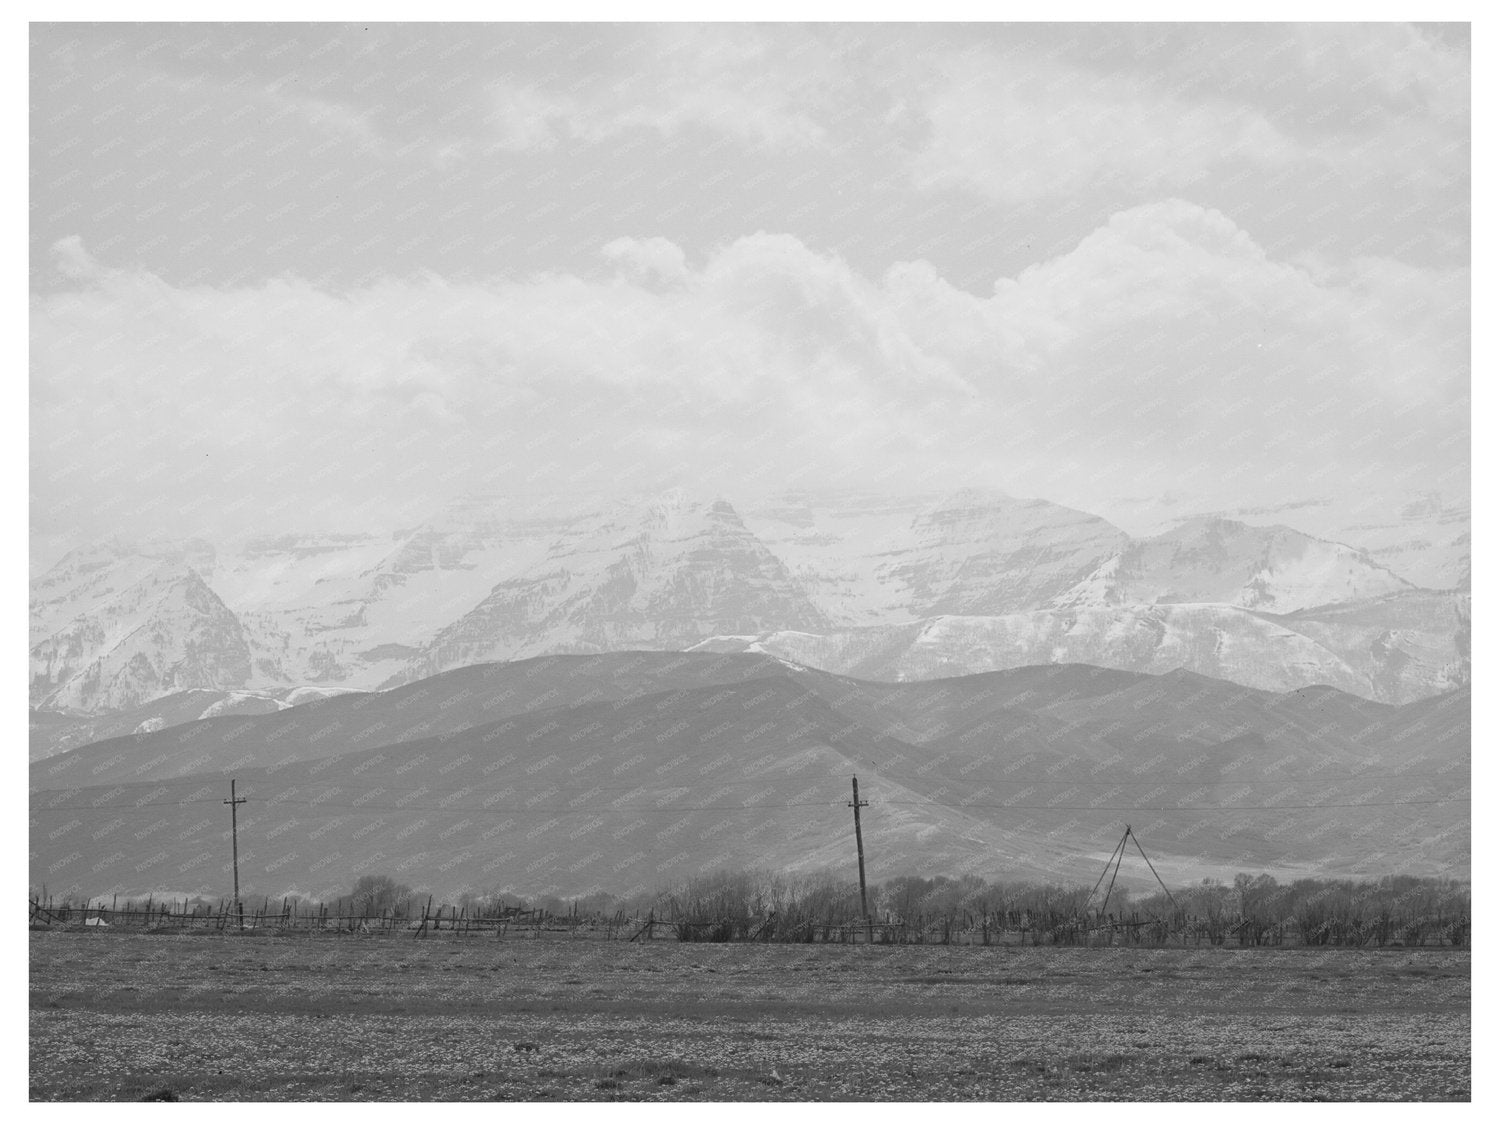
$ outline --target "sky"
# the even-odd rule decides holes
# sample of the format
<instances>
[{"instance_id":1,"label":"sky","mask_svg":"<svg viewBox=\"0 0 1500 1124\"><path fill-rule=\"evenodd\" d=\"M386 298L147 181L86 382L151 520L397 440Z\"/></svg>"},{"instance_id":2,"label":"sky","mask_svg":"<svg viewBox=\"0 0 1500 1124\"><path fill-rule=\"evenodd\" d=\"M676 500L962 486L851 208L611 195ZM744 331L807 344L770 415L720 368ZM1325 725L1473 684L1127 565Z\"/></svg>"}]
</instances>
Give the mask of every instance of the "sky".
<instances>
[{"instance_id":1,"label":"sky","mask_svg":"<svg viewBox=\"0 0 1500 1124\"><path fill-rule=\"evenodd\" d=\"M1466 25L31 25L30 67L30 509L33 558L111 535L225 538L306 529L361 531L413 525L462 493L598 495L686 486L742 500L787 489L944 490L976 486L1047 498L1107 516L1144 496L1225 508L1346 494L1384 505L1425 491L1467 501L1470 451L1470 49Z\"/></svg>"}]
</instances>

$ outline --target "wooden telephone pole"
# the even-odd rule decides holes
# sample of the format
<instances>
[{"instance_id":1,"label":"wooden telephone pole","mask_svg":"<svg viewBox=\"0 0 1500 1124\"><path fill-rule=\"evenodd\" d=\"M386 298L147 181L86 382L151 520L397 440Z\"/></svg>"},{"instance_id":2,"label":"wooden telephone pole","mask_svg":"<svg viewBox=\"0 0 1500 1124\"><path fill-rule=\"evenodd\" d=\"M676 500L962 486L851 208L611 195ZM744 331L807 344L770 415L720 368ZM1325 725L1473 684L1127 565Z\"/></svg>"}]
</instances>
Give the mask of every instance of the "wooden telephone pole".
<instances>
[{"instance_id":1,"label":"wooden telephone pole","mask_svg":"<svg viewBox=\"0 0 1500 1124\"><path fill-rule=\"evenodd\" d=\"M238 927L243 930L243 911L240 898L238 874L237 837L237 806L246 802L247 798L237 798L235 790L236 781L231 778L231 797L223 802L231 807L232 835L233 883L235 909L238 920Z\"/></svg>"},{"instance_id":2,"label":"wooden telephone pole","mask_svg":"<svg viewBox=\"0 0 1500 1124\"><path fill-rule=\"evenodd\" d=\"M857 851L862 912L867 928L867 944L872 939L872 924L868 910L864 856L860 818L860 808L868 805L868 801L860 801L857 776L853 776L852 781L853 799L846 805L853 808Z\"/></svg>"}]
</instances>

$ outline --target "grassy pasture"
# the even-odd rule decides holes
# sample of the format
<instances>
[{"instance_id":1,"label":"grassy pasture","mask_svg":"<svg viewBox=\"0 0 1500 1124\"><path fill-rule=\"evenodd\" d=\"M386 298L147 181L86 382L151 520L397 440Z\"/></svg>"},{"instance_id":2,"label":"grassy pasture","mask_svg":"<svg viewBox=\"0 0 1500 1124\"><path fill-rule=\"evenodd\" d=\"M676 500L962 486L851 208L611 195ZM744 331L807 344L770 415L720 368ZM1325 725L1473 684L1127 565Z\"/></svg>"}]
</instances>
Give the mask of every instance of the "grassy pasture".
<instances>
[{"instance_id":1,"label":"grassy pasture","mask_svg":"<svg viewBox=\"0 0 1500 1124\"><path fill-rule=\"evenodd\" d=\"M1470 1095L1470 958L1467 950L1119 949L481 941L37 932L30 936L30 1096L32 1100L624 1100L637 1101L1010 1100L1467 1100Z\"/></svg>"}]
</instances>

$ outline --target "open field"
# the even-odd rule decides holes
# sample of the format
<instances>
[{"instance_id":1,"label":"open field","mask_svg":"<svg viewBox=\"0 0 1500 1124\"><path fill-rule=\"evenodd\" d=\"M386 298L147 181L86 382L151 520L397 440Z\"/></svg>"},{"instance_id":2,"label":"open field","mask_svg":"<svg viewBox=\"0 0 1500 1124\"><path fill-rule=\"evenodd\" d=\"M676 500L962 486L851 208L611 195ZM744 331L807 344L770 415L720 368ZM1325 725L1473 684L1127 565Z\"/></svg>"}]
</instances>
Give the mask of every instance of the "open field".
<instances>
[{"instance_id":1,"label":"open field","mask_svg":"<svg viewBox=\"0 0 1500 1124\"><path fill-rule=\"evenodd\" d=\"M244 1100L1467 1100L1470 1095L1470 958L1467 950L1180 950L483 941L39 932L30 936L30 1095L32 1100L189 1099Z\"/></svg>"}]
</instances>

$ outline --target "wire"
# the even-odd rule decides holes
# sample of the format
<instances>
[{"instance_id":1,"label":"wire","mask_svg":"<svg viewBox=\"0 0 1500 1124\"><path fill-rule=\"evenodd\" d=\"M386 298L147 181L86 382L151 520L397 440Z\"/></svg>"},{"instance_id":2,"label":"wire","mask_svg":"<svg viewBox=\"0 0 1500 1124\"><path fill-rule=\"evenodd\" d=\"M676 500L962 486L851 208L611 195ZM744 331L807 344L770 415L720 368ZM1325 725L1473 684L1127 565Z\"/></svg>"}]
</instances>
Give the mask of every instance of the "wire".
<instances>
[{"instance_id":1,"label":"wire","mask_svg":"<svg viewBox=\"0 0 1500 1124\"><path fill-rule=\"evenodd\" d=\"M837 799L773 804L685 805L668 804L571 807L498 807L354 804L330 801L273 798L256 802L259 810L288 805L303 807L347 809L362 812L424 812L466 814L586 814L628 812L673 815L684 812L767 810L808 807L832 808L838 805ZM937 807L957 810L1060 811L1107 812L1279 811L1440 805L1470 800L1467 795L1428 800L1355 802L1318 804L1145 806L973 803L903 800L876 800L871 806L890 805ZM224 803L216 799L193 801L171 801L124 805L53 805L33 811L119 811L145 807L185 807Z\"/></svg>"},{"instance_id":2,"label":"wire","mask_svg":"<svg viewBox=\"0 0 1500 1124\"><path fill-rule=\"evenodd\" d=\"M664 814L692 811L731 811L809 807L836 807L837 801L795 802L779 804L685 805L626 805L579 807L484 807L462 806L353 804L314 800L272 799L256 802L257 809L268 809L286 805L371 811L412 812L416 811L476 814L522 814L533 813L560 814L626 812L650 812ZM43 811L120 811L148 807L186 807L224 803L219 800L171 801L124 805L56 805L34 810Z\"/></svg>"},{"instance_id":3,"label":"wire","mask_svg":"<svg viewBox=\"0 0 1500 1124\"><path fill-rule=\"evenodd\" d=\"M682 812L734 811L810 807L834 807L834 801L794 802L779 804L696 805L629 805L580 807L471 807L400 805L340 804L329 801L309 801L282 800L266 802L267 808L291 803L300 806L346 808L360 810L403 812L420 811L466 813L522 814L533 813L559 814L615 812L652 812L666 815Z\"/></svg>"},{"instance_id":4,"label":"wire","mask_svg":"<svg viewBox=\"0 0 1500 1124\"><path fill-rule=\"evenodd\" d=\"M1377 780L1405 780L1417 777L1452 779L1453 773L1396 773L1388 774L1356 773L1333 776L1325 774L1317 776L1283 775L1272 778L1257 779L1230 777L1221 777L1196 780L1154 780L1150 779L1128 780L1052 778L1004 777L999 782L1008 785L1057 785L1102 788L1114 788L1130 786L1183 787L1204 788L1219 785L1230 786L1272 786L1298 782L1336 784L1349 784ZM877 771L876 779L927 783L940 778L930 776L915 778Z\"/></svg>"},{"instance_id":5,"label":"wire","mask_svg":"<svg viewBox=\"0 0 1500 1124\"><path fill-rule=\"evenodd\" d=\"M1451 803L1470 798L1465 796L1431 800L1316 804L1246 805L1157 806L1153 807L1088 805L1037 805L962 803L958 804L924 801L904 801L900 800L882 801L887 804L915 805L965 809L972 808L1042 811L1134 811L1157 812L1188 811L1272 811L1409 806L1422 806Z\"/></svg>"},{"instance_id":6,"label":"wire","mask_svg":"<svg viewBox=\"0 0 1500 1124\"><path fill-rule=\"evenodd\" d=\"M1104 778L1004 777L997 782L1008 785L1067 785L1098 788L1114 788L1138 786L1203 788L1217 785L1270 786L1299 782L1342 784L1374 780L1451 779L1457 770L1445 772L1358 773L1341 775L1283 775L1272 778L1221 777L1192 780L1113 779ZM47 792L83 793L92 790L109 790L127 788L204 788L222 779L169 779L159 781L119 782L35 790L29 794L33 800ZM803 783L814 778L804 775L763 775L755 778L716 781L710 788L721 788ZM942 778L929 775L916 776L887 772L873 765L875 781L906 781L925 784ZM573 790L594 793L639 791L643 784L616 786L589 785L586 789ZM297 790L337 785L334 781L300 783ZM825 775L817 779L823 783L843 783ZM668 790L684 787L662 783L661 788ZM158 806L149 803L132 806Z\"/></svg>"}]
</instances>

